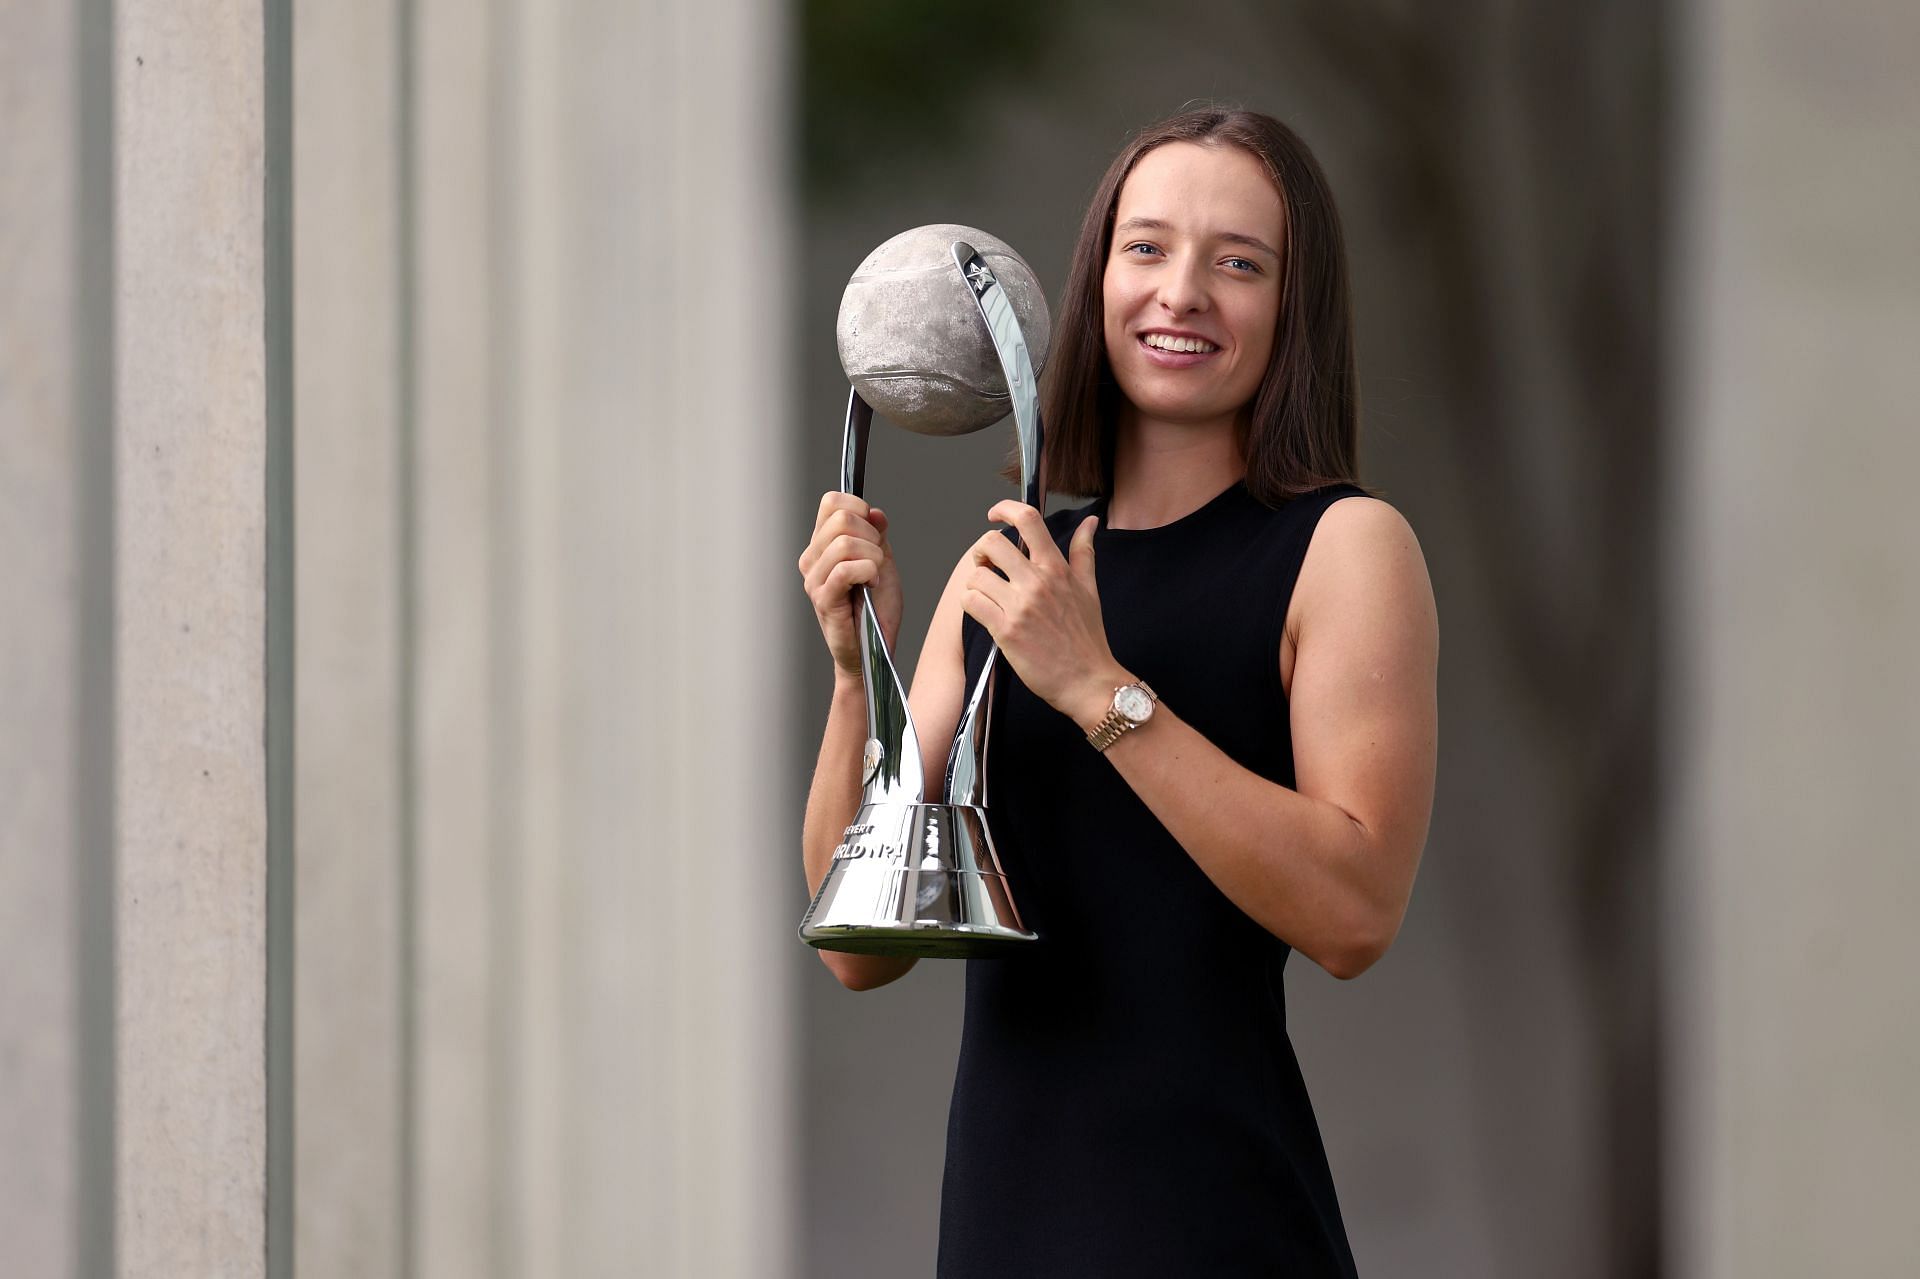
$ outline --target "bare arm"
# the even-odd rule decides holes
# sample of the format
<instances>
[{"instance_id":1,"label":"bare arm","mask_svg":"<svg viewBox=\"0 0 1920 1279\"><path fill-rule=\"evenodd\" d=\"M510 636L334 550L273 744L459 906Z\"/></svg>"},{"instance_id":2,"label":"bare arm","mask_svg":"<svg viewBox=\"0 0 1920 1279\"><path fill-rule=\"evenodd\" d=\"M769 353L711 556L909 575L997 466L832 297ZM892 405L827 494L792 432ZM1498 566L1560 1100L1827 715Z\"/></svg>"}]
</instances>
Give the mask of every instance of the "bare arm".
<instances>
[{"instance_id":1,"label":"bare arm","mask_svg":"<svg viewBox=\"0 0 1920 1279\"><path fill-rule=\"evenodd\" d=\"M1437 745L1437 616L1425 563L1413 534L1397 510L1372 499L1352 498L1330 506L1314 536L1296 593L1297 633L1289 696L1297 788L1282 787L1240 766L1163 705L1141 730L1123 735L1107 753L1111 763L1220 890L1253 918L1340 979L1356 977L1385 953L1400 928L1428 830L1435 780ZM1089 729L1105 714L1105 697L1087 696L1073 716ZM1110 673L1095 686L1109 693L1117 680Z\"/></svg>"},{"instance_id":2,"label":"bare arm","mask_svg":"<svg viewBox=\"0 0 1920 1279\"><path fill-rule=\"evenodd\" d=\"M1291 667L1276 653L1288 696L1297 786L1281 786L1239 765L1163 703L1140 729L1123 735L1106 753L1107 759L1218 889L1253 919L1338 977L1354 977L1383 955L1400 927L1427 831L1434 789L1437 742L1437 617L1425 564L1411 529L1391 505L1354 496L1334 503L1319 521L1289 607ZM963 598L965 610L986 624L1028 687L1086 730L1104 718L1114 687L1137 678L1113 659L1099 606L1090 517L1083 521L1063 559L1033 507L1005 500L987 512L1022 529L1032 559L990 533L975 543Z\"/></svg>"}]
</instances>

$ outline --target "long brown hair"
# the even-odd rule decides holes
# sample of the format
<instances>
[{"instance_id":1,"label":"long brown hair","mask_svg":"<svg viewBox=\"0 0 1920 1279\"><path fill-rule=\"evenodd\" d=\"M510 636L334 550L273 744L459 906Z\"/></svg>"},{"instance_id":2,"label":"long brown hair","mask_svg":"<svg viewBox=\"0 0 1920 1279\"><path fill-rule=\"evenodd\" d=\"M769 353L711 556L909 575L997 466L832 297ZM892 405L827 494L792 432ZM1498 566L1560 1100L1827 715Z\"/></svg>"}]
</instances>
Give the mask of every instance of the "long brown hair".
<instances>
[{"instance_id":1,"label":"long brown hair","mask_svg":"<svg viewBox=\"0 0 1920 1279\"><path fill-rule=\"evenodd\" d=\"M1171 141L1236 146L1260 160L1279 192L1283 211L1280 311L1272 354L1248 414L1236 420L1236 442L1245 461L1248 492L1268 506L1334 482L1358 480L1358 413L1352 313L1343 233L1329 184L1308 146L1285 125L1264 113L1209 107L1183 112L1140 131L1113 160L1090 202L1074 249L1042 388L1044 427L1043 473L1049 491L1086 496L1111 495L1119 396L1104 341L1103 282L1120 190L1141 156ZM1005 476L1018 482L1017 456Z\"/></svg>"}]
</instances>

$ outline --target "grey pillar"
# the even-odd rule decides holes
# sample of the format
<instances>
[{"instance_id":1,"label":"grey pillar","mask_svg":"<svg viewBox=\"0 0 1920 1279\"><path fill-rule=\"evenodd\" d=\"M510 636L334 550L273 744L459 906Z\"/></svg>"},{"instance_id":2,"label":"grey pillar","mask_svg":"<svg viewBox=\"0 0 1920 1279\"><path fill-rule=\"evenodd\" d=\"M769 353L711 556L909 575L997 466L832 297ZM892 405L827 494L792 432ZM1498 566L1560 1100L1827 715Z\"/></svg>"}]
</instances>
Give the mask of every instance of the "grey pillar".
<instances>
[{"instance_id":1,"label":"grey pillar","mask_svg":"<svg viewBox=\"0 0 1920 1279\"><path fill-rule=\"evenodd\" d=\"M0 701L6 967L0 1119L10 1156L0 1198L9 1267L28 1274L264 1274L286 1220L287 1026L270 994L286 981L287 643L286 165L273 140L285 123L284 8L122 3L13 8L0 28L10 115L0 235L5 267L0 375L5 595L11 607Z\"/></svg>"},{"instance_id":2,"label":"grey pillar","mask_svg":"<svg viewBox=\"0 0 1920 1279\"><path fill-rule=\"evenodd\" d=\"M518 553L523 771L517 813L528 848L519 900L524 956L519 1074L528 1256L539 1273L781 1275L793 1265L790 1027L786 978L795 922L788 868L800 792L789 748L784 627L794 511L789 476L786 324L789 222L782 171L785 28L777 6L751 0L635 7L575 2L524 7L513 32L508 135L517 166L499 204L516 229L509 284L513 464L504 483L523 539Z\"/></svg>"},{"instance_id":3,"label":"grey pillar","mask_svg":"<svg viewBox=\"0 0 1920 1279\"><path fill-rule=\"evenodd\" d=\"M406 1087L404 910L410 880L404 817L409 769L403 757L405 682L401 402L400 23L392 0L334 0L298 6L294 39L295 298L296 500L301 522L295 571L298 588L296 923L296 1273L394 1279L405 1273L408 1143L402 1120Z\"/></svg>"},{"instance_id":4,"label":"grey pillar","mask_svg":"<svg viewBox=\"0 0 1920 1279\"><path fill-rule=\"evenodd\" d=\"M512 1209L500 1182L507 1169L497 1127L508 1104L494 1029L501 1015L494 984L510 920L495 890L495 863L510 835L495 822L507 778L498 767L497 753L511 747L498 732L501 619L493 604L505 531L497 521L495 436L500 418L490 370L507 354L493 344L495 271L490 98L494 8L445 0L419 0L413 20L410 245L413 298L411 430L414 464L407 516L415 558L408 589L413 641L410 762L416 875L412 1029L418 1085L413 1092L416 1272L430 1279L484 1273Z\"/></svg>"},{"instance_id":5,"label":"grey pillar","mask_svg":"<svg viewBox=\"0 0 1920 1279\"><path fill-rule=\"evenodd\" d=\"M1683 431L1676 502L1680 533L1671 585L1680 623L1673 730L1679 801L1671 829L1674 864L1671 1152L1674 1273L1703 1276L1908 1275L1920 1253L1920 1225L1910 1202L1920 1179L1920 980L1920 843L1911 814L1914 766L1920 762L1920 545L1910 513L1920 454L1909 371L1920 340L1920 171L1911 160L1920 114L1904 52L1920 44L1920 11L1901 5L1823 7L1773 0L1704 5L1686 42L1690 143L1684 166Z\"/></svg>"},{"instance_id":6,"label":"grey pillar","mask_svg":"<svg viewBox=\"0 0 1920 1279\"><path fill-rule=\"evenodd\" d=\"M111 1203L113 1075L112 932L112 554L110 212L110 64L103 5L15 7L0 22L0 79L7 105L0 159L0 566L0 594L8 614L0 650L0 1151L0 1228L9 1267L25 1275L101 1274L112 1266L112 1222L88 1218L82 1205Z\"/></svg>"},{"instance_id":7,"label":"grey pillar","mask_svg":"<svg viewBox=\"0 0 1920 1279\"><path fill-rule=\"evenodd\" d=\"M688 6L506 0L483 7L367 1L299 10L297 101L300 721L300 1264L321 1273L441 1275L781 1275L792 1256L790 1073L784 959L796 944L784 874L798 792L787 765L782 609L786 506L781 30L758 0Z\"/></svg>"},{"instance_id":8,"label":"grey pillar","mask_svg":"<svg viewBox=\"0 0 1920 1279\"><path fill-rule=\"evenodd\" d=\"M127 0L0 17L0 72L9 110L0 174L0 588L11 607L0 672L0 1226L10 1274L285 1275L355 1275L782 1275L792 1255L789 1029L780 959L795 946L785 880L796 791L784 745L785 502L781 29L755 0L637 13L614 3L358 3L253 8Z\"/></svg>"},{"instance_id":9,"label":"grey pillar","mask_svg":"<svg viewBox=\"0 0 1920 1279\"><path fill-rule=\"evenodd\" d=\"M269 987L286 939L269 936L270 872L288 817L276 774L288 761L274 753L288 618L269 601L283 574L287 511L269 507L288 431L275 344L286 337L275 255L284 251L284 158L271 150L286 83L269 82L270 7L124 0L115 7L113 96L115 105L115 649L117 1118L115 1201L119 1272L129 1274L266 1274L271 1112Z\"/></svg>"}]
</instances>

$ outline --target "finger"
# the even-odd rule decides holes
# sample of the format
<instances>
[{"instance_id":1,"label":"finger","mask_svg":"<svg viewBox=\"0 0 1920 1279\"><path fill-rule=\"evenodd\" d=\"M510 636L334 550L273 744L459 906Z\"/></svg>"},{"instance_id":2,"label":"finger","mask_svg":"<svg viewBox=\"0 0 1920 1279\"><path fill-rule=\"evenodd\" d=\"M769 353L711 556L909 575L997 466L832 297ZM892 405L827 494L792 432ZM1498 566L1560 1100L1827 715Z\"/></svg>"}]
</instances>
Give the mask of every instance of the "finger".
<instances>
[{"instance_id":1,"label":"finger","mask_svg":"<svg viewBox=\"0 0 1920 1279\"><path fill-rule=\"evenodd\" d=\"M965 588L981 595L992 602L1004 613L1010 610L1014 601L1016 588L1009 582L995 575L988 567L975 567L964 581Z\"/></svg>"},{"instance_id":2,"label":"finger","mask_svg":"<svg viewBox=\"0 0 1920 1279\"><path fill-rule=\"evenodd\" d=\"M1033 565L1024 553L1003 533L997 530L985 534L977 540L970 552L970 560L975 566L999 568L1006 576L1007 580L1024 582L1034 571Z\"/></svg>"},{"instance_id":3,"label":"finger","mask_svg":"<svg viewBox=\"0 0 1920 1279\"><path fill-rule=\"evenodd\" d=\"M871 564L876 573L885 556L878 546L848 534L843 534L836 537L826 545L809 570L807 577L807 588L810 594L825 584L833 570L842 563L859 562Z\"/></svg>"},{"instance_id":4,"label":"finger","mask_svg":"<svg viewBox=\"0 0 1920 1279\"><path fill-rule=\"evenodd\" d=\"M1020 534L1025 544L1027 556L1036 563L1047 559L1061 562L1062 558L1040 512L1028 504L1007 499L995 504L988 512L988 519L1012 525Z\"/></svg>"},{"instance_id":5,"label":"finger","mask_svg":"<svg viewBox=\"0 0 1920 1279\"><path fill-rule=\"evenodd\" d=\"M1099 521L1097 516L1089 515L1077 527L1070 541L1068 559L1075 573L1090 583L1094 580L1094 537Z\"/></svg>"},{"instance_id":6,"label":"finger","mask_svg":"<svg viewBox=\"0 0 1920 1279\"><path fill-rule=\"evenodd\" d=\"M816 528L834 511L843 509L863 518L867 516L871 508L862 497L839 490L830 490L823 494L816 516Z\"/></svg>"},{"instance_id":7,"label":"finger","mask_svg":"<svg viewBox=\"0 0 1920 1279\"><path fill-rule=\"evenodd\" d=\"M882 543L882 534L878 525L873 521L845 508L839 508L827 515L816 529L815 540L823 545L834 537L843 534L851 534L876 544Z\"/></svg>"},{"instance_id":8,"label":"finger","mask_svg":"<svg viewBox=\"0 0 1920 1279\"><path fill-rule=\"evenodd\" d=\"M868 560L845 560L836 564L825 574L822 584L822 592L827 601L827 607L833 607L849 592L859 585L872 583L877 574L877 566Z\"/></svg>"},{"instance_id":9,"label":"finger","mask_svg":"<svg viewBox=\"0 0 1920 1279\"><path fill-rule=\"evenodd\" d=\"M875 544L885 551L885 535L865 519L845 508L837 508L824 517L816 527L809 543L799 559L799 567L803 575L808 573L825 552L828 545L838 536L849 534Z\"/></svg>"},{"instance_id":10,"label":"finger","mask_svg":"<svg viewBox=\"0 0 1920 1279\"><path fill-rule=\"evenodd\" d=\"M963 612L972 617L988 630L989 634L997 639L1005 624L1006 614L1002 606L982 590L970 586L962 592L960 601Z\"/></svg>"},{"instance_id":11,"label":"finger","mask_svg":"<svg viewBox=\"0 0 1920 1279\"><path fill-rule=\"evenodd\" d=\"M861 497L838 490L830 490L823 494L816 515L816 521L807 545L800 558L800 567L803 574L809 571L828 541L840 532L868 532L872 526L864 524L871 509ZM843 519L862 521L860 526L833 526ZM875 541L879 541L878 530L871 530Z\"/></svg>"}]
</instances>

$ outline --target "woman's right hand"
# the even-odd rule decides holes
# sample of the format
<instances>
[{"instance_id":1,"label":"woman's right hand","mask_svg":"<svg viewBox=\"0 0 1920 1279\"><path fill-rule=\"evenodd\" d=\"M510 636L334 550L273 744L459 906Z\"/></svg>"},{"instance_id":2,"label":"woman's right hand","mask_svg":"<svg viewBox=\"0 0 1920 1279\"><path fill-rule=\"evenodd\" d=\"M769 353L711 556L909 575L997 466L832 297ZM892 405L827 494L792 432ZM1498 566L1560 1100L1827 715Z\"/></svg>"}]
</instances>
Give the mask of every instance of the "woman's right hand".
<instances>
[{"instance_id":1,"label":"woman's right hand","mask_svg":"<svg viewBox=\"0 0 1920 1279\"><path fill-rule=\"evenodd\" d=\"M858 678L862 669L853 587L864 583L869 589L879 624L890 648L895 641L902 612L902 591L897 567L885 534L889 523L884 511L851 494L830 490L821 500L811 540L799 558L798 567L838 675Z\"/></svg>"}]
</instances>

